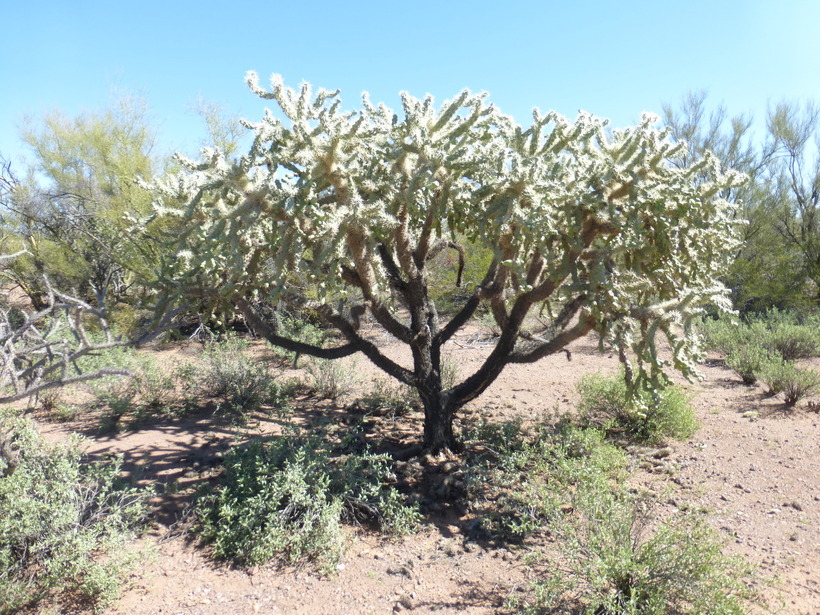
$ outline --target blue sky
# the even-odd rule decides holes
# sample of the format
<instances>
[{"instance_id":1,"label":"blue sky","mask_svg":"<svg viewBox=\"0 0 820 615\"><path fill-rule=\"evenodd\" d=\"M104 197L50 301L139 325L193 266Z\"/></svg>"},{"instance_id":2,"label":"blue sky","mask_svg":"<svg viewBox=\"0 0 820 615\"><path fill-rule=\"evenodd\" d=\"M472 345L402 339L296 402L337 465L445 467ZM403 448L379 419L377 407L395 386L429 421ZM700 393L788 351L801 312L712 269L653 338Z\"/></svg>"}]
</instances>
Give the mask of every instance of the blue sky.
<instances>
[{"instance_id":1,"label":"blue sky","mask_svg":"<svg viewBox=\"0 0 820 615\"><path fill-rule=\"evenodd\" d=\"M689 90L707 89L711 103L724 103L731 113L752 113L761 119L768 105L783 99L820 101L820 40L815 31L820 19L820 3L815 0L697 0L681 1L577 0L570 2L515 0L484 1L344 2L319 0L298 2L226 0L222 2L175 0L134 2L2 0L3 29L0 38L0 154L16 160L23 150L17 134L25 114L35 119L56 108L69 115L109 107L118 95L138 95L146 101L158 134L157 153L194 152L204 136L203 123L191 108L201 99L253 120L261 117L265 105L244 86L244 73L255 69L264 85L271 73L281 73L288 85L297 86L303 80L328 89L341 88L346 108L358 106L361 91L368 90L373 100L397 107L399 90L418 96L431 92L440 103L464 88L488 91L499 108L525 124L533 106L574 116L580 108L611 119L614 126L633 124L644 110L659 111L663 102L676 102Z\"/></svg>"}]
</instances>

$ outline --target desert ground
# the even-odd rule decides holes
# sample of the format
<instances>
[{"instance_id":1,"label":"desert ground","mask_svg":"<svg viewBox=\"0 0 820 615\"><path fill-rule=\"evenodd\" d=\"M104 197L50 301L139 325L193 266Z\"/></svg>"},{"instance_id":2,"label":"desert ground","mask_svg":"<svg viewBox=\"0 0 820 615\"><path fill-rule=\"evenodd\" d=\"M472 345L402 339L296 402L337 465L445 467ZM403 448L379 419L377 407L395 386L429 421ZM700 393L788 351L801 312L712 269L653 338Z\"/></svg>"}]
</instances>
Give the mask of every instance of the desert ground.
<instances>
[{"instance_id":1,"label":"desert ground","mask_svg":"<svg viewBox=\"0 0 820 615\"><path fill-rule=\"evenodd\" d=\"M421 527L414 535L387 539L362 528L348 527L346 552L335 573L327 575L307 566L297 568L262 566L242 570L214 562L186 529L190 520L186 513L194 487L213 476L222 454L237 437L280 429L281 421L260 410L246 426L234 426L208 412L97 436L92 416L82 415L70 422L57 422L38 414L40 429L50 438L62 438L74 430L87 433L86 452L92 461L123 453L127 468L141 481L176 485L153 499L151 529L138 543L148 553L131 576L120 600L106 611L111 615L186 614L378 614L396 612L454 614L506 613L505 601L513 594L525 594L535 573L525 562L526 548L471 539L469 529L472 516L468 507L427 506ZM634 485L663 495L660 514L670 515L679 510L702 509L724 543L726 552L740 554L756 568L749 581L758 597L749 606L749 612L820 614L820 418L815 405L804 402L795 409L786 409L779 400L766 397L763 386L747 386L714 354L701 366L702 382L680 382L691 396L701 427L689 441L671 442L662 456L632 456ZM571 344L571 361L563 352L531 365L510 366L485 394L463 410L460 420L502 421L521 416L526 422L575 410L578 398L576 383L584 373L615 373L618 359L611 351L600 352L597 339L591 336ZM361 357L351 366L358 380L351 394L332 402L306 394L296 398L289 421L309 421L318 416L342 422L351 402L380 375ZM389 442L396 451L410 446L421 435L420 413L385 419L365 436L377 448ZM490 350L492 340L476 331L463 332L447 344L447 355L462 375L470 373ZM160 361L179 361L202 352L199 343L185 342L152 350ZM439 471L446 459L411 459L425 471ZM408 361L398 346L383 338L386 350L396 360ZM282 377L305 377L305 372L279 365ZM262 361L270 352L259 342L252 347Z\"/></svg>"}]
</instances>

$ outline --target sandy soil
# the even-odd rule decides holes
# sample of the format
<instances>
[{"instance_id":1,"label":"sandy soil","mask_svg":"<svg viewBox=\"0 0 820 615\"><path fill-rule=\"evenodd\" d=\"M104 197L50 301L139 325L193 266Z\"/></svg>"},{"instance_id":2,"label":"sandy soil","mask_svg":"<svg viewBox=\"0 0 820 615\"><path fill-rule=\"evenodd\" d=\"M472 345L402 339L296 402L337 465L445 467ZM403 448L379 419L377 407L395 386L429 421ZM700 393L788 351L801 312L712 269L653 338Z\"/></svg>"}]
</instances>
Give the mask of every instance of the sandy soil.
<instances>
[{"instance_id":1,"label":"sandy soil","mask_svg":"<svg viewBox=\"0 0 820 615\"><path fill-rule=\"evenodd\" d=\"M132 576L129 587L109 614L250 614L261 613L356 614L400 612L454 614L504 613L503 602L511 593L526 590L530 575L519 551L477 544L464 538L469 514L450 508L429 514L417 535L390 541L351 527L346 555L337 573L329 577L310 571L264 567L243 571L214 564L183 533L187 489L212 473L213 462L227 447L236 430L206 415L90 440L88 454L98 458L122 451L143 480L178 481L180 491L155 498L156 511L151 532L141 541L154 553ZM764 397L762 388L746 387L715 356L702 367L704 382L687 384L702 427L689 442L672 443L672 454L657 464L641 463L633 479L636 483L666 492L665 509L705 508L730 552L741 554L757 567L754 583L762 598L752 612L820 614L820 414L806 405L788 413L778 401ZM485 395L465 409L465 416L478 413L497 420L521 416L534 418L545 412L571 410L576 400L575 384L583 373L616 371L618 362L611 352L599 353L593 337L573 343L571 362L562 353L532 365L512 366ZM477 335L462 334L447 345L448 355L463 375L471 372L490 349ZM308 399L301 404L304 411L341 413L339 406ZM56 437L83 425L42 423L43 431ZM355 365L363 387L373 375L364 358ZM418 420L396 439L410 443L421 426ZM263 430L276 429L275 422L263 419L250 427ZM389 354L402 361L398 346L388 345ZM168 353L194 353L195 346Z\"/></svg>"}]
</instances>

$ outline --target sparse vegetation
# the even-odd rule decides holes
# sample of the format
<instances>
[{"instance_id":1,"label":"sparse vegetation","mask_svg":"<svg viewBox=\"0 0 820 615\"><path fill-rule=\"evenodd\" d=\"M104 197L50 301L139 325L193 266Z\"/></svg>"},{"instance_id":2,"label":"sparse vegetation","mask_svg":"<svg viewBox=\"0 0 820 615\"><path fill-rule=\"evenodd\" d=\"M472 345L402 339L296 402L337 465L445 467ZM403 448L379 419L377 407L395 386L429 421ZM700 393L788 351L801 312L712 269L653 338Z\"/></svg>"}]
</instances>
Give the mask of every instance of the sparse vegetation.
<instances>
[{"instance_id":1,"label":"sparse vegetation","mask_svg":"<svg viewBox=\"0 0 820 615\"><path fill-rule=\"evenodd\" d=\"M682 514L670 519L658 521L650 516L651 506L623 490L614 491L582 484L570 494L572 512L552 522L549 526L558 540L559 558L550 557L548 565L537 567L543 578L534 584L532 600L521 609L528 614L557 613L581 613L589 615L666 615L673 613L696 615L741 615L744 611L742 599L747 593L741 580L749 569L741 560L724 556L713 532L703 519L691 514Z\"/></svg>"},{"instance_id":2,"label":"sparse vegetation","mask_svg":"<svg viewBox=\"0 0 820 615\"><path fill-rule=\"evenodd\" d=\"M219 408L241 420L248 411L267 403L281 403L283 396L282 388L270 374L265 363L254 359L247 355L248 341L234 336L228 336L220 340L209 342L203 355L202 373L198 375L197 382L206 395L219 399Z\"/></svg>"},{"instance_id":3,"label":"sparse vegetation","mask_svg":"<svg viewBox=\"0 0 820 615\"><path fill-rule=\"evenodd\" d=\"M594 484L598 488L610 490L625 476L626 458L622 451L605 442L602 431L580 428L562 420L556 425L540 425L530 433L522 430L519 422L514 421L498 425L480 424L471 432L469 441L474 442L480 452L475 457L467 479L468 495L480 519L481 531L501 540L520 542L530 536L546 531L551 521L562 514L562 505L567 503L568 493L579 484Z\"/></svg>"},{"instance_id":4,"label":"sparse vegetation","mask_svg":"<svg viewBox=\"0 0 820 615\"><path fill-rule=\"evenodd\" d=\"M401 385L394 385L383 379L378 379L367 393L361 400L361 404L368 413L393 418L407 415L413 410L420 406L420 401L414 391L408 387Z\"/></svg>"},{"instance_id":5,"label":"sparse vegetation","mask_svg":"<svg viewBox=\"0 0 820 615\"><path fill-rule=\"evenodd\" d=\"M749 318L744 322L729 322L725 320L711 320L704 323L705 336L709 345L726 353L726 364L738 374L745 384L753 384L759 380L766 384L770 395L783 394L786 405L791 406L820 389L820 375L815 369L798 367L795 361L820 356L820 318L811 314L800 317L794 314L773 309L761 316Z\"/></svg>"},{"instance_id":6,"label":"sparse vegetation","mask_svg":"<svg viewBox=\"0 0 820 615\"><path fill-rule=\"evenodd\" d=\"M702 328L708 346L729 356L751 347L758 347L770 353L777 354L789 361L820 356L820 317L809 313L800 315L775 309L771 309L760 315L748 315L741 320L724 317L704 320Z\"/></svg>"},{"instance_id":7,"label":"sparse vegetation","mask_svg":"<svg viewBox=\"0 0 820 615\"><path fill-rule=\"evenodd\" d=\"M793 406L802 399L820 389L820 373L812 369L805 369L797 367L794 362L775 357L765 362L761 367L759 377L768 387L768 394L777 395L782 393L787 406Z\"/></svg>"},{"instance_id":8,"label":"sparse vegetation","mask_svg":"<svg viewBox=\"0 0 820 615\"><path fill-rule=\"evenodd\" d=\"M772 356L770 352L757 344L749 343L738 347L734 349L726 355L726 365L735 371L741 378L744 384L751 385L756 383L760 375L762 367L768 362L772 360Z\"/></svg>"},{"instance_id":9,"label":"sparse vegetation","mask_svg":"<svg viewBox=\"0 0 820 615\"><path fill-rule=\"evenodd\" d=\"M315 360L308 369L313 379L313 388L320 397L335 400L350 393L356 382L354 366L342 363L338 361Z\"/></svg>"}]
</instances>

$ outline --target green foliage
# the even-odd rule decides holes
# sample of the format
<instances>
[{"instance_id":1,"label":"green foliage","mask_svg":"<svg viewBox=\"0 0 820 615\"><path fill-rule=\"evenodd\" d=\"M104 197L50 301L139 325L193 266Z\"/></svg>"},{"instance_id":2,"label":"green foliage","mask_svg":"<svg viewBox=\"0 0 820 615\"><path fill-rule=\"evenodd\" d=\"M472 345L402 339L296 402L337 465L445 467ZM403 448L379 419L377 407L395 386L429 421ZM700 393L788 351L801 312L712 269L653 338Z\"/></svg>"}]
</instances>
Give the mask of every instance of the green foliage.
<instances>
[{"instance_id":1,"label":"green foliage","mask_svg":"<svg viewBox=\"0 0 820 615\"><path fill-rule=\"evenodd\" d=\"M321 346L325 341L328 336L325 330L318 326L313 320L303 313L286 314L286 313L275 316L279 324L279 329L281 334L291 339L310 344ZM289 357L293 363L294 367L298 367L299 354L285 351L285 356ZM282 353L281 349L275 349L277 351Z\"/></svg>"},{"instance_id":2,"label":"green foliage","mask_svg":"<svg viewBox=\"0 0 820 615\"><path fill-rule=\"evenodd\" d=\"M568 492L583 484L596 489L610 490L625 475L626 455L613 445L606 443L602 431L576 427L564 421L555 426L540 425L531 435L522 430L520 422L513 421L500 424L479 423L468 432L468 440L473 442L478 452L472 461L467 483L469 497L480 520L482 530L499 539L516 542L544 531L551 519L562 514L562 506L567 503Z\"/></svg>"},{"instance_id":3,"label":"green foliage","mask_svg":"<svg viewBox=\"0 0 820 615\"><path fill-rule=\"evenodd\" d=\"M121 460L90 466L82 465L77 440L56 447L42 441L31 424L7 413L0 414L0 433L8 431L11 444L17 449L19 465L9 474L0 459L0 609L0 613L11 613L24 606L58 594L90 600L102 607L115 598L133 558L124 547L145 519L149 491L128 486L120 480Z\"/></svg>"},{"instance_id":4,"label":"green foliage","mask_svg":"<svg viewBox=\"0 0 820 615\"><path fill-rule=\"evenodd\" d=\"M281 563L295 564L310 560L332 568L341 557L343 545L341 525L342 520L373 523L389 533L408 533L418 521L417 511L403 503L400 495L392 488L385 485L390 479L389 457L369 453L332 459L316 440L301 441L294 437L282 437L269 442L257 441L233 449L225 456L225 471L218 489L204 494L197 504L199 531L206 541L213 544L215 557L230 560L241 565L250 565L275 560Z\"/></svg>"},{"instance_id":5,"label":"green foliage","mask_svg":"<svg viewBox=\"0 0 820 615\"><path fill-rule=\"evenodd\" d=\"M598 375L585 375L577 386L582 399L579 408L583 418L591 424L607 430L623 433L629 438L644 442L662 442L665 438L685 439L695 432L698 425L686 394L678 386L669 384L657 390L638 389L630 391L621 375L613 377L605 377Z\"/></svg>"},{"instance_id":6,"label":"green foliage","mask_svg":"<svg viewBox=\"0 0 820 615\"><path fill-rule=\"evenodd\" d=\"M815 371L799 368L794 364L795 360L820 356L820 317L812 314L803 315L771 309L760 315L747 317L743 322L731 322L724 319L706 320L703 327L707 344L726 353L726 364L740 375L744 383L753 384L759 379L768 385L770 394L784 393L788 405L792 405L817 389Z\"/></svg>"},{"instance_id":7,"label":"green foliage","mask_svg":"<svg viewBox=\"0 0 820 615\"><path fill-rule=\"evenodd\" d=\"M221 340L209 343L202 357L202 371L199 377L199 383L206 394L223 400L220 407L229 413L241 417L248 411L266 403L282 403L284 396L282 388L269 373L263 361L250 357L247 352L248 342L234 336L227 336Z\"/></svg>"},{"instance_id":8,"label":"green foliage","mask_svg":"<svg viewBox=\"0 0 820 615\"><path fill-rule=\"evenodd\" d=\"M724 556L712 531L703 519L690 514L652 524L643 503L623 491L614 491L581 485L571 496L572 512L553 521L550 526L562 555L558 561L553 558L543 570L543 578L534 584L534 600L522 609L525 613L583 613L587 615L666 615L672 613L699 615L743 614L741 599L745 592L741 579L748 570L739 560Z\"/></svg>"},{"instance_id":9,"label":"green foliage","mask_svg":"<svg viewBox=\"0 0 820 615\"><path fill-rule=\"evenodd\" d=\"M154 162L150 153L154 137L147 124L144 106L132 100L122 100L116 108L69 118L56 112L46 115L40 122L26 126L22 136L31 149L34 161L26 182L15 185L8 203L7 223L30 253L13 265L13 275L38 308L45 288L40 277L45 273L58 288L78 293L82 298L94 300L105 295L114 303L118 301L135 301L141 287L135 282L151 279L156 254L150 252L157 247L144 239L135 243L133 234L126 232L126 216L142 217L150 210L152 198L144 183L153 179Z\"/></svg>"},{"instance_id":10,"label":"green foliage","mask_svg":"<svg viewBox=\"0 0 820 615\"><path fill-rule=\"evenodd\" d=\"M744 383L749 385L754 384L757 380L761 371L762 366L772 359L772 354L767 350L756 344L751 343L748 345L739 345L726 356L726 365L735 371L741 378Z\"/></svg>"},{"instance_id":11,"label":"green foliage","mask_svg":"<svg viewBox=\"0 0 820 615\"><path fill-rule=\"evenodd\" d=\"M461 286L457 286L459 263L459 254L456 250L442 251L432 259L430 265L429 292L439 311L443 314L450 314L458 310L469 297L477 285L480 285L495 255L493 251L482 245L462 238L458 245L463 245L464 253L464 267L462 273Z\"/></svg>"},{"instance_id":12,"label":"green foliage","mask_svg":"<svg viewBox=\"0 0 820 615\"><path fill-rule=\"evenodd\" d=\"M740 320L725 317L714 319L705 319L701 326L707 346L728 355L750 345L756 346L787 360L812 357L820 354L820 317L770 309L760 315L747 315Z\"/></svg>"},{"instance_id":13,"label":"green foliage","mask_svg":"<svg viewBox=\"0 0 820 615\"><path fill-rule=\"evenodd\" d=\"M724 196L740 206L740 217L747 223L740 229L741 239L724 280L731 290L733 303L744 314L761 312L773 307L799 311L817 311L820 285L820 230L818 213L820 170L812 159L816 152L811 144L817 138L818 108L813 102L803 105L786 102L779 103L770 110L766 119L767 133L762 141L752 135L753 118L746 116L729 117L722 105L707 114L704 92L687 94L679 110L664 106L665 120L675 138L690 145L689 152L713 151L725 166L742 171L751 179L745 186L724 192ZM688 167L694 160L691 154L679 157L677 164Z\"/></svg>"},{"instance_id":14,"label":"green foliage","mask_svg":"<svg viewBox=\"0 0 820 615\"><path fill-rule=\"evenodd\" d=\"M768 387L771 395L783 394L786 404L792 406L802 399L820 390L820 373L810 368L805 369L797 367L793 361L787 361L778 357L774 357L763 363L760 368L759 377Z\"/></svg>"},{"instance_id":15,"label":"green foliage","mask_svg":"<svg viewBox=\"0 0 820 615\"><path fill-rule=\"evenodd\" d=\"M131 348L111 348L82 359L85 369L103 366L128 370L133 376L108 376L95 381L89 386L95 397L94 405L102 410L100 431L106 432L118 429L120 421L125 415L131 415L134 426L153 417L174 418L186 415L196 405L195 392L195 379L192 372L192 365L186 364L174 367L158 364L153 355L146 352L138 352Z\"/></svg>"},{"instance_id":16,"label":"green foliage","mask_svg":"<svg viewBox=\"0 0 820 615\"><path fill-rule=\"evenodd\" d=\"M820 314L814 315L808 314L799 319L797 314L774 310L770 310L759 318L750 321L751 335L762 334L758 343L771 352L775 352L788 361L820 356Z\"/></svg>"},{"instance_id":17,"label":"green foliage","mask_svg":"<svg viewBox=\"0 0 820 615\"><path fill-rule=\"evenodd\" d=\"M313 389L320 397L335 400L350 393L356 382L355 371L355 366L338 361L326 360L316 360L308 369L313 379Z\"/></svg>"},{"instance_id":18,"label":"green foliage","mask_svg":"<svg viewBox=\"0 0 820 615\"><path fill-rule=\"evenodd\" d=\"M361 403L367 412L378 415L385 415L390 418L405 416L421 405L416 392L406 385L395 386L383 379L377 379L374 383L372 389L361 399Z\"/></svg>"}]
</instances>

